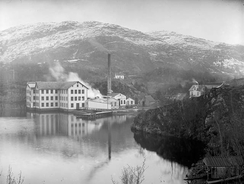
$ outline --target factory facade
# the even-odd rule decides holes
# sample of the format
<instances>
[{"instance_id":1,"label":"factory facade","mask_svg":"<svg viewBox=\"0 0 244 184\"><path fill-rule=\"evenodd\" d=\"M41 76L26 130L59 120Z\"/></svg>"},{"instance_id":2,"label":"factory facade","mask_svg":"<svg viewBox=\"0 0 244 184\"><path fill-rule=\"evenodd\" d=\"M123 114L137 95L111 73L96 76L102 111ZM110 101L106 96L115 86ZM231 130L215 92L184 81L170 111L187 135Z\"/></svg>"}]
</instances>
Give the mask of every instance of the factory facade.
<instances>
[{"instance_id":1,"label":"factory facade","mask_svg":"<svg viewBox=\"0 0 244 184\"><path fill-rule=\"evenodd\" d=\"M36 109L56 109L71 110L85 108L85 103L87 99L88 95L88 87L82 83L78 81L75 81L71 82L29 82L27 83L26 92L26 104L27 108Z\"/></svg>"},{"instance_id":2,"label":"factory facade","mask_svg":"<svg viewBox=\"0 0 244 184\"><path fill-rule=\"evenodd\" d=\"M125 108L125 106L131 106L135 105L134 99L128 98L127 100L126 96L120 93L112 93L108 96L104 96L101 98L89 99L88 96L89 88L81 82L77 81L71 82L28 82L26 89L26 104L27 108L32 109L46 110L53 109L69 110L82 109L95 109L100 110Z\"/></svg>"}]
</instances>

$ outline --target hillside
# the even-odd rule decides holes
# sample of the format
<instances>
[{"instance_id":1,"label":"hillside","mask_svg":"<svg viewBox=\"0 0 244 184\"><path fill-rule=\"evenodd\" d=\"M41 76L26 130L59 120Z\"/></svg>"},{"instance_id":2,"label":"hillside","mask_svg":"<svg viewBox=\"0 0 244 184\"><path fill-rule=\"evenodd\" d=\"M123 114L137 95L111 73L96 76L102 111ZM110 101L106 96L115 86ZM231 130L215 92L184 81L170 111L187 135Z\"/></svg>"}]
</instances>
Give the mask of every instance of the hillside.
<instances>
[{"instance_id":1,"label":"hillside","mask_svg":"<svg viewBox=\"0 0 244 184\"><path fill-rule=\"evenodd\" d=\"M50 80L51 76L49 70L57 60L64 68L66 72L76 72L82 77L88 80L106 77L107 57L107 53L111 53L112 65L113 72L125 72L136 75L152 71L160 67L166 69L168 68L174 71L183 71L192 70L196 72L207 72L218 76L241 77L244 75L244 46L238 45L230 45L222 43L218 43L171 32L162 31L149 33L145 33L129 29L116 25L97 22L85 22L83 23L68 21L59 23L43 23L14 27L0 32L0 70L9 73L14 70L16 79L25 81L31 78L42 80ZM23 74L28 73L28 78ZM38 71L33 74L32 70Z\"/></svg>"}]
</instances>

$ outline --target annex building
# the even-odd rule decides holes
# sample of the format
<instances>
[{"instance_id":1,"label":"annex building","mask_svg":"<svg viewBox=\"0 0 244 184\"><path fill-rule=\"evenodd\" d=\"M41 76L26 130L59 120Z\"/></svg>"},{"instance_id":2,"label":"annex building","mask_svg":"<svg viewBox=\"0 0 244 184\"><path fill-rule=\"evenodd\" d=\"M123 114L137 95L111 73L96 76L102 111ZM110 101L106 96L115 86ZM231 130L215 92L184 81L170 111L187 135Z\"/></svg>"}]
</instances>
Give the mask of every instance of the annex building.
<instances>
[{"instance_id":1,"label":"annex building","mask_svg":"<svg viewBox=\"0 0 244 184\"><path fill-rule=\"evenodd\" d=\"M29 82L27 83L26 92L26 102L27 108L34 109L58 109L69 110L80 109L85 108L85 103L87 99L88 95L88 87L82 83L78 81L73 81L71 82Z\"/></svg>"}]
</instances>

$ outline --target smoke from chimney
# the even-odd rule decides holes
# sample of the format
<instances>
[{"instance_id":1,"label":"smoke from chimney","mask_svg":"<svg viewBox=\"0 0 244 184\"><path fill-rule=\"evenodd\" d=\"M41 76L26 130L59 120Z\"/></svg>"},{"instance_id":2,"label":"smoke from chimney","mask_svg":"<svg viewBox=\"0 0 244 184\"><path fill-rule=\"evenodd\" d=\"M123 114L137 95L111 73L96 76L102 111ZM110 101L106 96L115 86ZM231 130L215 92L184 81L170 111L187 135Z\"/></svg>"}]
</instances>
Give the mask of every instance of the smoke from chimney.
<instances>
[{"instance_id":1,"label":"smoke from chimney","mask_svg":"<svg viewBox=\"0 0 244 184\"><path fill-rule=\"evenodd\" d=\"M88 91L88 98L94 98L99 97L97 98L102 98L103 96L100 92L100 91L91 87L91 85L85 82L80 78L78 74L73 72L68 72L70 73L66 74L64 69L58 61L56 61L53 67L50 67L49 70L52 76L58 81L66 82L71 81L79 81L85 85L89 88Z\"/></svg>"},{"instance_id":2,"label":"smoke from chimney","mask_svg":"<svg viewBox=\"0 0 244 184\"><path fill-rule=\"evenodd\" d=\"M192 82L198 85L199 83L193 78L192 77Z\"/></svg>"}]
</instances>

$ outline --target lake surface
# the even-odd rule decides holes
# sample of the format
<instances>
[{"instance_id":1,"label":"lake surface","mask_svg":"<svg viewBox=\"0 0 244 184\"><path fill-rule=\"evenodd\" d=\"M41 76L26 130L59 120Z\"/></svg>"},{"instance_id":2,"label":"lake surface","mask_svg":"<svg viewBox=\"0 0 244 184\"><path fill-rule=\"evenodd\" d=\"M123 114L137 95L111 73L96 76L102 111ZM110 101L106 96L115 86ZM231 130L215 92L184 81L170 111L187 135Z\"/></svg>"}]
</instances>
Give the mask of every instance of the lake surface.
<instances>
[{"instance_id":1,"label":"lake surface","mask_svg":"<svg viewBox=\"0 0 244 184\"><path fill-rule=\"evenodd\" d=\"M24 184L98 184L107 184L112 183L112 179L119 182L124 167L131 166L133 167L142 165L144 158L146 167L144 184L151 184L165 183L170 184L183 184L185 176L189 170L185 167L180 165L175 162L171 162L160 157L155 152L144 149L136 142L130 128L133 121L134 115L128 115L108 117L95 120L82 120L71 114L61 113L28 113L23 117L0 117L0 171L2 171L0 178L0 184L5 183L7 174L10 166L16 178L21 171L24 180Z\"/></svg>"}]
</instances>

